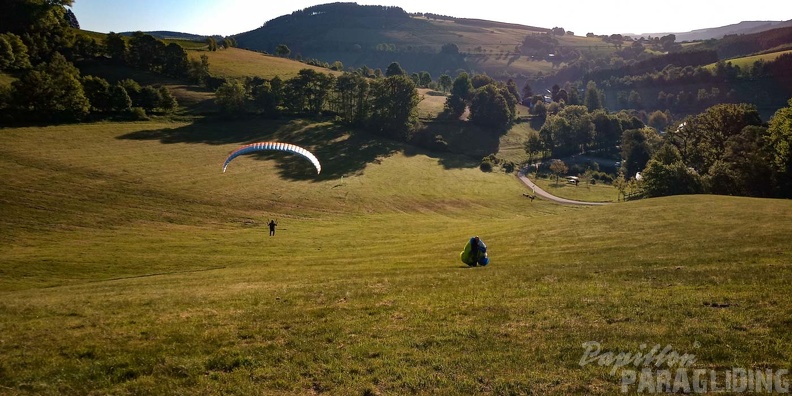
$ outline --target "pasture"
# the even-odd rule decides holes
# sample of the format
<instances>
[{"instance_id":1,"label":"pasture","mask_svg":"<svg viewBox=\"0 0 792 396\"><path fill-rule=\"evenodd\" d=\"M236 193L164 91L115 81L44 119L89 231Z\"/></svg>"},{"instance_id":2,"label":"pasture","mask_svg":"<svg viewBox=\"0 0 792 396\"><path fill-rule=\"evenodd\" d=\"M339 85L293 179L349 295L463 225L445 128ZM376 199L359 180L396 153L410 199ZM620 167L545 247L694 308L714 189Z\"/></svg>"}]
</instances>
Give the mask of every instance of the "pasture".
<instances>
[{"instance_id":1,"label":"pasture","mask_svg":"<svg viewBox=\"0 0 792 396\"><path fill-rule=\"evenodd\" d=\"M790 296L792 211L791 201L709 196L681 196L592 207L566 207L522 197L526 189L511 173L478 171L478 158L426 152L325 123L305 120L242 120L218 122L198 119L190 122L159 121L0 129L0 393L13 394L475 394L611 394L619 392L620 377L599 364L579 365L586 341L598 341L609 351L637 351L641 344L671 345L679 353L696 354L695 368L790 368L792 351L792 300ZM314 151L324 168L318 176L306 160L280 152L237 157L222 174L223 158L241 144L264 140L285 140ZM492 264L484 268L466 268L457 257L467 238L478 234L488 245ZM270 238L264 225L272 217L280 222L275 236Z\"/></svg>"},{"instance_id":2,"label":"pasture","mask_svg":"<svg viewBox=\"0 0 792 396\"><path fill-rule=\"evenodd\" d=\"M201 49L187 49L188 57L198 59L204 54L208 57L210 72L215 77L227 78L258 77L269 80L277 76L284 80L296 77L300 69L312 69L318 72L338 75L342 72L336 72L329 69L313 66L289 59L252 51L236 48L228 48L215 51L208 51Z\"/></svg>"},{"instance_id":3,"label":"pasture","mask_svg":"<svg viewBox=\"0 0 792 396\"><path fill-rule=\"evenodd\" d=\"M779 56L792 53L792 50L784 50L782 51L775 51L762 54L729 59L725 61L744 70L749 70L757 62L771 62L777 59ZM706 66L710 71L714 71L718 65L714 63Z\"/></svg>"},{"instance_id":4,"label":"pasture","mask_svg":"<svg viewBox=\"0 0 792 396\"><path fill-rule=\"evenodd\" d=\"M531 179L539 187L551 194L559 197L574 200L596 202L613 202L617 201L618 195L618 190L613 186L609 184L599 182L599 183L592 184L586 181L582 181L577 185L572 184L567 182L563 175L556 181L555 175L549 175L546 177L541 177L537 178L532 176Z\"/></svg>"}]
</instances>

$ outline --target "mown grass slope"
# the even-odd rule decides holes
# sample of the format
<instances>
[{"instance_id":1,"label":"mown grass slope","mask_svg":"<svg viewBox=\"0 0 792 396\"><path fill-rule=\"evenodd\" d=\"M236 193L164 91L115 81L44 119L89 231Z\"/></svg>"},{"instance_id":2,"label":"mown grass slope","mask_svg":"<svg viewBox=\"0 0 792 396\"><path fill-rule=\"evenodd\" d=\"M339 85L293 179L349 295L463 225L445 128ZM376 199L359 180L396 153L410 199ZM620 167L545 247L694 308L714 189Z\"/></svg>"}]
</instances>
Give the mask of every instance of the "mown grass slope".
<instances>
[{"instance_id":1,"label":"mown grass slope","mask_svg":"<svg viewBox=\"0 0 792 396\"><path fill-rule=\"evenodd\" d=\"M260 77L269 80L277 76L284 80L296 77L301 69L312 69L318 72L336 75L340 76L341 72L333 71L329 69L313 66L294 60L237 48L229 48L216 51L208 51L201 49L191 49L187 52L189 57L199 59L203 54L208 57L210 72L214 77L231 78Z\"/></svg>"},{"instance_id":2,"label":"mown grass slope","mask_svg":"<svg viewBox=\"0 0 792 396\"><path fill-rule=\"evenodd\" d=\"M619 391L619 379L606 367L579 364L585 341L597 341L610 351L637 351L641 343L671 345L678 352L696 354L696 368L790 368L792 300L789 293L792 216L791 201L708 196L682 196L587 208L559 206L521 196L526 189L512 174L481 172L468 157L424 152L324 123L304 120L226 121L114 123L0 130L0 389L10 394L311 394L473 394L575 393L610 394ZM324 166L318 177L306 160L278 152L236 158L222 174L222 161L237 145L260 140L288 140L313 150ZM457 257L466 239L477 234L488 244L493 264L485 268L467 269ZM268 237L264 224L270 217L280 220L276 236Z\"/></svg>"},{"instance_id":3,"label":"mown grass slope","mask_svg":"<svg viewBox=\"0 0 792 396\"><path fill-rule=\"evenodd\" d=\"M757 55L745 56L727 60L727 62L744 70L749 69L757 62L771 62L777 59L779 56L792 53L792 50L783 50L781 51L777 51L769 52ZM716 69L717 64L711 64L706 67L712 71Z\"/></svg>"}]
</instances>

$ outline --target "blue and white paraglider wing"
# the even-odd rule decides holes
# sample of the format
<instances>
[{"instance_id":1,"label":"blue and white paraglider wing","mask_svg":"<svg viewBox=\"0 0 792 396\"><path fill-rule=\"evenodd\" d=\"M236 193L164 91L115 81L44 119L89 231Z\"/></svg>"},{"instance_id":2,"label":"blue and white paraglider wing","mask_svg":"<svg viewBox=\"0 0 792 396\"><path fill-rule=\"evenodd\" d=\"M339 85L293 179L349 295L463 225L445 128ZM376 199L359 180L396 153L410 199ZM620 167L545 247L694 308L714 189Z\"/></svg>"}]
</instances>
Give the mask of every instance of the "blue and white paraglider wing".
<instances>
[{"instance_id":1,"label":"blue and white paraglider wing","mask_svg":"<svg viewBox=\"0 0 792 396\"><path fill-rule=\"evenodd\" d=\"M271 150L288 152L300 155L309 160L315 166L318 175L321 171L321 164L315 155L303 148L293 144L278 142L260 142L242 146L232 152L226 159L223 165L223 172L225 172L228 165L233 159L241 155L258 151Z\"/></svg>"}]
</instances>

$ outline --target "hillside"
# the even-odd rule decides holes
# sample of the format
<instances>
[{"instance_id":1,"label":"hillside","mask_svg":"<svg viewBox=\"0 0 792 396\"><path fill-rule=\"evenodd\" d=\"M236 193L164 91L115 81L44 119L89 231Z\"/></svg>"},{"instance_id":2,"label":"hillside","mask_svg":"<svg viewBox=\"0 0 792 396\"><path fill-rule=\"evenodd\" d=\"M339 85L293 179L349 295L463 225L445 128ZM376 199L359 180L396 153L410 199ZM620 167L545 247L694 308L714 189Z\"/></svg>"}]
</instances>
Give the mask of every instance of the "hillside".
<instances>
[{"instance_id":1,"label":"hillside","mask_svg":"<svg viewBox=\"0 0 792 396\"><path fill-rule=\"evenodd\" d=\"M296 77L301 69L312 69L318 72L336 75L340 75L340 72L307 64L299 61L238 48L229 48L216 51L207 51L203 49L188 50L188 56L192 58L198 58L202 55L208 56L210 71L213 77L243 79L247 77L258 77L269 80L277 76L285 80Z\"/></svg>"},{"instance_id":2,"label":"hillside","mask_svg":"<svg viewBox=\"0 0 792 396\"><path fill-rule=\"evenodd\" d=\"M596 148L625 147L625 170L639 162L662 136L638 120L648 108L617 114L554 102L560 116L526 116L528 109L520 105L508 130L474 127L482 101L500 102L502 111L512 96L481 89L462 116L439 118L446 94L422 87L417 132L435 143L436 151L407 144L403 134L374 135L378 127L398 117L368 118L366 123L343 123L343 113L319 106L321 78L294 81L281 96L268 96L264 82L252 98L235 80L292 76L307 64L245 49L208 50L200 41L170 46L175 67L205 54L210 66L189 61L190 69L165 67L162 43L143 35L128 53L121 38L105 48L80 38L75 46L57 46L69 34L40 35L38 44L75 50L17 75L0 74L2 119L16 122L0 128L0 394L19 395L604 395L640 393L648 386L659 393L690 393L707 383L712 394L743 379L750 394L787 389L792 352L792 244L792 200L697 194L612 202L621 193L599 174L596 206L564 206L533 196L504 160L521 164L537 144L564 155L577 153L599 135ZM323 42L295 41L309 49L354 53L331 46L385 27L374 49L360 47L360 54L382 60L403 53L418 66L476 62L475 72L491 67L505 77L515 69L560 71L554 78L591 74L618 99L618 91L671 88L706 95L714 80L726 95L764 96L768 85L786 89L792 57L787 54L754 67L746 77L725 62L717 62L717 51L768 46L764 53L788 51L773 30L750 42L724 41L729 46L677 51L675 42L648 42L650 59L620 38L583 37L485 21L406 15L394 7L362 7L345 14L351 31L336 30L339 16L315 8L274 21L269 27L314 22L295 31L321 33ZM684 133L686 159L665 144L668 180L645 171L645 186L683 187L691 181L718 186L707 167L750 187L790 176L788 157L788 110L765 130L755 110L747 105L722 107L685 120L665 141ZM340 83L336 104L358 96L357 108L374 112L413 108L413 84L402 76L385 79L372 90L361 75L356 90ZM321 174L301 156L273 150L237 156L226 170L224 160L241 145L263 141L290 142L311 151L321 163ZM474 235L485 242L490 265L471 268L460 261L460 252ZM441 25L465 40L471 51L429 33ZM509 37L528 43L533 55L508 56ZM37 2L46 12L38 22L57 21L59 3ZM259 111L272 98L286 99L283 113ZM222 114L206 107L223 105L224 96L243 106L258 103L260 108L226 107ZM665 102L666 110L696 112L692 102ZM131 81L110 91L110 83L129 78L152 87L138 90ZM74 109L67 123L48 116ZM593 60L587 69L572 60L577 55ZM111 97L124 100L93 112ZM179 97L179 110L166 93L163 86ZM308 86L317 106L306 106ZM592 86L590 100L606 95ZM130 93L141 91L134 109ZM547 134L535 132L547 119ZM277 220L277 233L265 225Z\"/></svg>"},{"instance_id":3,"label":"hillside","mask_svg":"<svg viewBox=\"0 0 792 396\"><path fill-rule=\"evenodd\" d=\"M237 79L242 80L252 77L257 77L269 80L277 76L284 80L297 76L301 69L311 69L319 72L337 75L341 73L332 70L307 64L299 61L237 48L222 48L217 51L208 51L205 42L188 40L183 35L175 34L173 38L162 40L166 43L176 43L183 47L189 59L196 60L204 55L208 58L210 75L218 79ZM184 79L171 78L158 73L144 71L124 65L120 65L103 58L94 58L77 61L77 66L83 76L91 75L101 77L113 83L125 79L130 78L144 85L165 86L171 91L178 102L186 111L194 114L217 111L214 101L214 90L191 83ZM106 34L79 30L80 35L85 35L98 42L104 42ZM14 79L10 76L0 73L0 84L9 84Z\"/></svg>"},{"instance_id":4,"label":"hillside","mask_svg":"<svg viewBox=\"0 0 792 396\"><path fill-rule=\"evenodd\" d=\"M239 393L294 394L508 394L616 394L622 381L607 365L579 365L585 342L596 341L609 350L631 352L646 344L669 345L675 352L696 354L694 369L736 367L778 370L789 367L792 300L789 293L791 201L709 196L681 196L587 208L563 207L521 196L526 189L512 174L481 172L463 157L426 153L327 124L299 120L283 121L240 120L219 122L139 122L0 129L0 327L0 388L12 394L216 394ZM275 153L240 157L222 174L222 159L239 144L260 140L288 140L312 149L324 164L318 177L305 160ZM464 241L477 234L488 244L492 264L485 268L467 268L457 259ZM268 237L263 224L273 217L280 222L276 236Z\"/></svg>"},{"instance_id":5,"label":"hillside","mask_svg":"<svg viewBox=\"0 0 792 396\"><path fill-rule=\"evenodd\" d=\"M188 33L169 31L147 31L145 33L162 40L182 40L199 41L203 41L207 39L207 36L199 35ZM133 32L122 32L118 34L125 36L132 36ZM221 36L214 36L215 38L219 38Z\"/></svg>"},{"instance_id":6,"label":"hillside","mask_svg":"<svg viewBox=\"0 0 792 396\"><path fill-rule=\"evenodd\" d=\"M787 21L745 21L735 24L718 27L713 27L693 30L688 32L664 32L636 34L626 34L632 37L661 37L670 34L674 34L679 42L690 41L702 41L714 39L720 39L728 35L739 35L759 33L774 29L792 26L792 20Z\"/></svg>"},{"instance_id":7,"label":"hillside","mask_svg":"<svg viewBox=\"0 0 792 396\"><path fill-rule=\"evenodd\" d=\"M270 21L260 28L234 36L240 47L273 53L278 45L286 44L294 56L319 59L328 62L339 60L346 66L356 68L363 66L385 70L390 63L396 61L409 72L428 71L434 76L446 73L453 75L459 69L482 71L493 76L545 73L551 72L555 64L543 58L533 59L515 51L527 36L548 33L548 29L491 21L411 15L396 7L363 6L336 3L308 8ZM564 36L558 38L559 46L585 49L596 52L609 52L615 49L598 38ZM455 44L459 52L443 52L442 47L448 44Z\"/></svg>"}]
</instances>

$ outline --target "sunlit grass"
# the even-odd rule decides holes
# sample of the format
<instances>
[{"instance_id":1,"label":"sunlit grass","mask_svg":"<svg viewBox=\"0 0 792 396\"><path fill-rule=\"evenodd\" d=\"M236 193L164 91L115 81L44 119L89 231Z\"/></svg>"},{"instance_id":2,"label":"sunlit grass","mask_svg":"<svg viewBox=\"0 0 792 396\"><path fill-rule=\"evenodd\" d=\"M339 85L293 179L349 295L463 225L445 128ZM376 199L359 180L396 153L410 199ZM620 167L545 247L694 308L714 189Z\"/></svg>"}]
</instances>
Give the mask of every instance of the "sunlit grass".
<instances>
[{"instance_id":1,"label":"sunlit grass","mask_svg":"<svg viewBox=\"0 0 792 396\"><path fill-rule=\"evenodd\" d=\"M575 200L593 202L612 202L617 201L619 191L612 185L601 182L596 182L593 184L582 179L577 185L570 183L562 176L557 179L554 175L544 177L540 176L539 178L531 177L531 179L538 186L549 193L558 197Z\"/></svg>"},{"instance_id":2,"label":"sunlit grass","mask_svg":"<svg viewBox=\"0 0 792 396\"><path fill-rule=\"evenodd\" d=\"M792 50L787 50L783 51L780 51L757 55L748 56L730 59L725 61L744 70L749 70L757 61L771 62L780 56L786 54L792 53ZM706 66L709 70L714 71L716 67L715 63Z\"/></svg>"},{"instance_id":3,"label":"sunlit grass","mask_svg":"<svg viewBox=\"0 0 792 396\"><path fill-rule=\"evenodd\" d=\"M789 293L792 216L791 201L708 196L684 196L591 207L567 207L521 197L527 189L512 174L486 173L457 156L421 152L329 124L296 120L87 124L41 128L0 128L0 356L0 389L11 394L442 394L613 394L619 391L619 377L609 375L609 367L579 366L583 342L594 340L613 351L637 351L640 343L671 345L679 352L696 353L698 367L790 368L792 300ZM238 145L259 140L293 141L313 150L324 165L318 176L306 160L276 153L238 157L222 174L222 159ZM466 268L457 257L466 239L477 234L488 244L492 264L485 268ZM270 217L280 220L275 237L268 237L264 224Z\"/></svg>"},{"instance_id":4,"label":"sunlit grass","mask_svg":"<svg viewBox=\"0 0 792 396\"><path fill-rule=\"evenodd\" d=\"M312 69L324 73L337 74L341 73L324 68L313 66L293 60L238 48L229 48L216 51L209 51L189 49L188 56L198 60L203 54L208 57L210 73L215 77L233 78L258 77L269 80L277 76L284 80L297 76L300 69Z\"/></svg>"}]
</instances>

